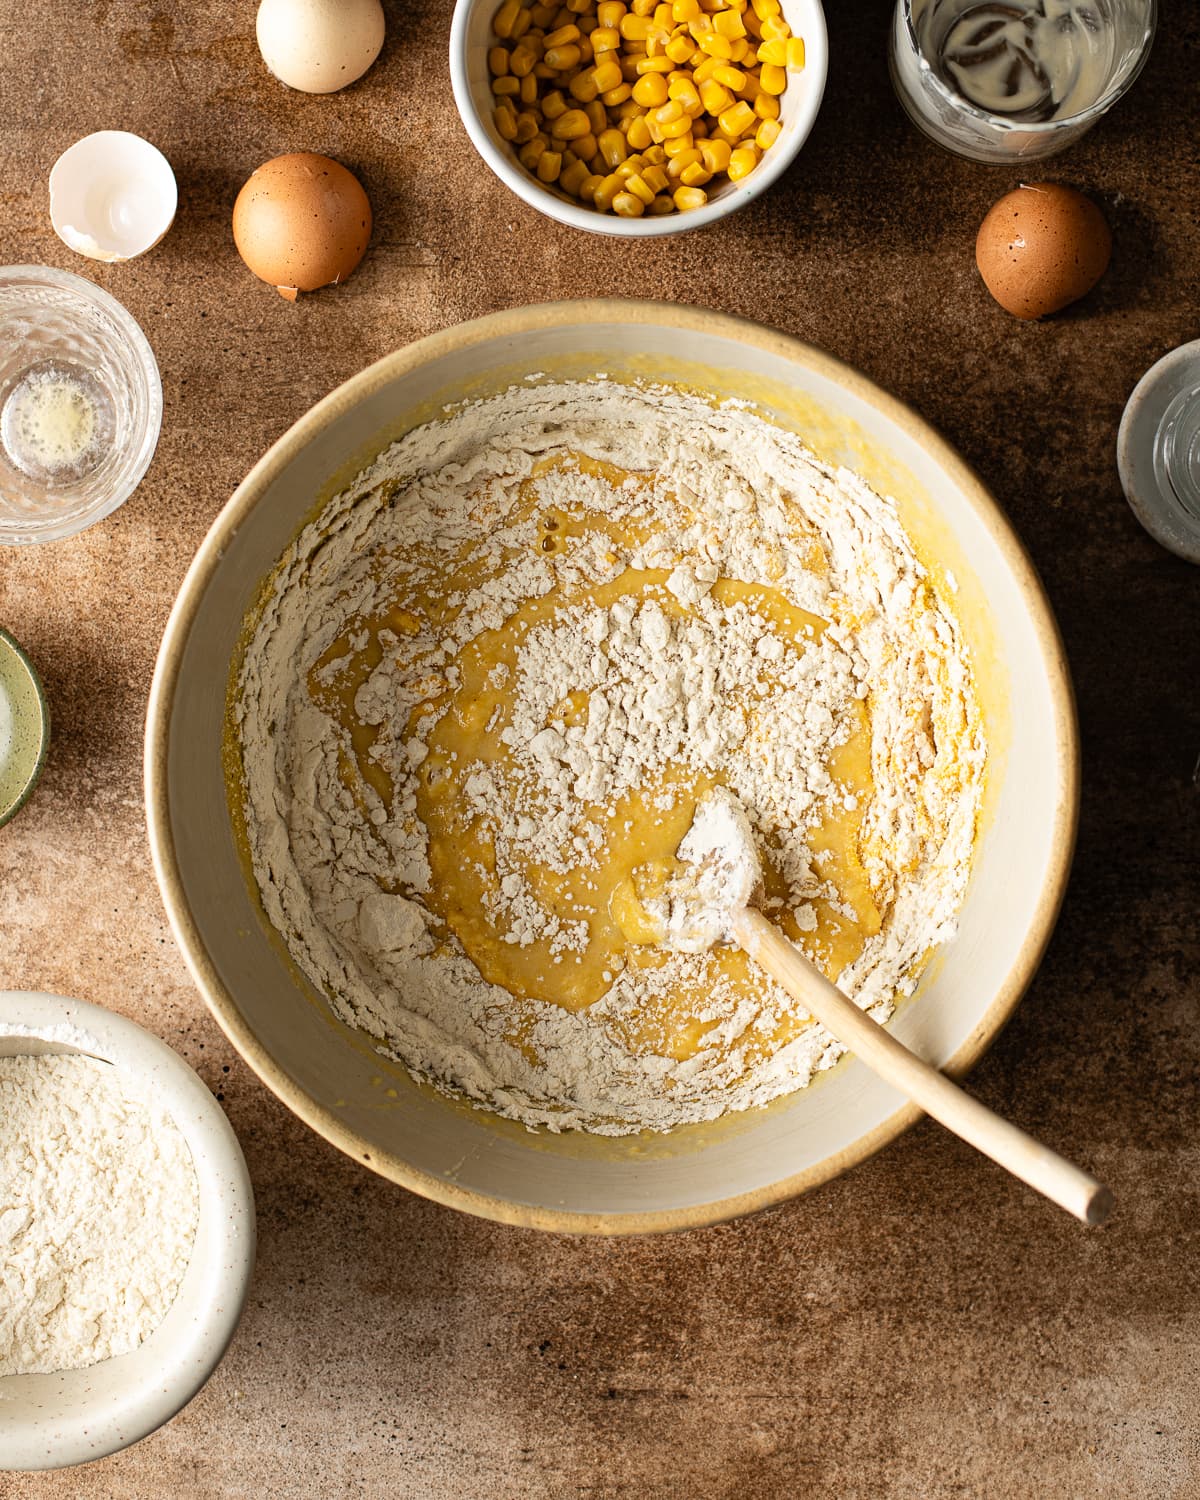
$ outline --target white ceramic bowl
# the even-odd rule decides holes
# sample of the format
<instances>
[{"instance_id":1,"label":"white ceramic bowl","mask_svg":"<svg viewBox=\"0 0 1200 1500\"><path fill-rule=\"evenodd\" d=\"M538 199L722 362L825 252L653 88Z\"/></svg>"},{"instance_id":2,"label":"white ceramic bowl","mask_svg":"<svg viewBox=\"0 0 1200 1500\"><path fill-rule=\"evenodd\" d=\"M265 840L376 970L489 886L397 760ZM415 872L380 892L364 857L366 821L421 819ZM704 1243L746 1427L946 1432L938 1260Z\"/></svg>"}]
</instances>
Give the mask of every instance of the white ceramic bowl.
<instances>
[{"instance_id":1,"label":"white ceramic bowl","mask_svg":"<svg viewBox=\"0 0 1200 1500\"><path fill-rule=\"evenodd\" d=\"M1054 921L1070 863L1078 795L1077 739L1069 680L1054 622L1029 561L995 503L959 457L920 419L863 377L807 345L745 321L683 306L603 300L524 307L444 331L383 359L315 406L255 467L218 518L188 573L166 631L150 697L146 747L147 803L153 859L174 932L216 1018L251 1065L288 1106L344 1151L395 1181L447 1204L496 1219L562 1231L613 1233L671 1229L715 1221L793 1196L859 1162L911 1124L919 1112L852 1058L804 1091L716 1125L616 1141L575 1134L535 1134L423 1088L332 1015L326 1001L306 984L262 916L234 840L223 771L227 687L244 617L283 551L322 497L334 493L393 438L443 413L444 403L486 395L537 372L564 378L661 379L751 401L804 436L821 456L847 463L895 499L930 564L955 576L957 610L973 654L991 753L979 845L957 939L939 954L893 1022L895 1035L934 1063L961 1073L979 1056L1013 1009L1039 960Z\"/></svg>"},{"instance_id":2,"label":"white ceramic bowl","mask_svg":"<svg viewBox=\"0 0 1200 1500\"><path fill-rule=\"evenodd\" d=\"M135 1350L79 1370L0 1377L0 1470L51 1469L98 1459L138 1441L175 1415L201 1389L224 1354L241 1314L253 1267L255 1240L253 1196L242 1150L221 1108L195 1073L170 1047L129 1020L87 1002L38 993L0 992L0 1057L42 1052L84 1053L110 1061L157 1095L189 1145L198 1182L200 1216L190 1261L174 1303L158 1328Z\"/></svg>"},{"instance_id":3,"label":"white ceramic bowl","mask_svg":"<svg viewBox=\"0 0 1200 1500\"><path fill-rule=\"evenodd\" d=\"M517 195L540 212L567 225L597 233L633 238L678 234L706 226L743 207L779 179L796 158L817 117L829 67L827 34L821 0L782 0L782 11L794 34L805 41L806 59L804 70L789 71L788 87L781 99L781 136L764 154L762 162L747 178L718 187L703 207L685 212L630 220L590 208L557 189L542 184L519 163L512 145L501 138L493 122L494 104L486 57L492 41L491 25L500 0L457 0L450 35L450 70L456 104L468 134L487 166Z\"/></svg>"}]
</instances>

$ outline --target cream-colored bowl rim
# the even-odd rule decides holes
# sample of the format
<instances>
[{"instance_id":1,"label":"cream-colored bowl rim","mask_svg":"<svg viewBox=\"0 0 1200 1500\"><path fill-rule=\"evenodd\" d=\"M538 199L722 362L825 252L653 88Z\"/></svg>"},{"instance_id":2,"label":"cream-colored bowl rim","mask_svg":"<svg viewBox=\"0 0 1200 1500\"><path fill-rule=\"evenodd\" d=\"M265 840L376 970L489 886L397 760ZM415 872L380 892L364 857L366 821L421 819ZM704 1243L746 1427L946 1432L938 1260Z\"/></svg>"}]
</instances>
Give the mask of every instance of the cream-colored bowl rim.
<instances>
[{"instance_id":1,"label":"cream-colored bowl rim","mask_svg":"<svg viewBox=\"0 0 1200 1500\"><path fill-rule=\"evenodd\" d=\"M499 338L516 339L544 329L615 322L717 336L805 367L848 390L906 432L949 475L988 532L1016 579L1047 666L1058 755L1053 855L1037 909L1013 966L979 1022L947 1063L945 1071L960 1076L976 1062L1006 1023L1033 977L1050 938L1069 876L1078 818L1080 763L1074 698L1062 641L1042 586L1028 554L981 480L947 442L910 408L837 359L793 337L735 316L682 305L620 299L596 299L539 304L502 311L434 333L379 360L323 398L291 427L250 471L215 520L188 570L164 633L149 699L145 747L145 787L148 829L153 863L173 933L205 1001L227 1037L263 1082L302 1120L340 1150L414 1192L445 1205L495 1221L558 1232L611 1235L671 1231L711 1224L770 1207L816 1187L875 1154L920 1118L922 1110L908 1102L850 1146L795 1174L752 1191L681 1209L588 1214L509 1202L424 1172L352 1129L294 1082L260 1043L212 963L187 903L169 812L167 765L169 725L183 654L201 600L231 539L269 487L309 442L375 390L437 358Z\"/></svg>"}]
</instances>

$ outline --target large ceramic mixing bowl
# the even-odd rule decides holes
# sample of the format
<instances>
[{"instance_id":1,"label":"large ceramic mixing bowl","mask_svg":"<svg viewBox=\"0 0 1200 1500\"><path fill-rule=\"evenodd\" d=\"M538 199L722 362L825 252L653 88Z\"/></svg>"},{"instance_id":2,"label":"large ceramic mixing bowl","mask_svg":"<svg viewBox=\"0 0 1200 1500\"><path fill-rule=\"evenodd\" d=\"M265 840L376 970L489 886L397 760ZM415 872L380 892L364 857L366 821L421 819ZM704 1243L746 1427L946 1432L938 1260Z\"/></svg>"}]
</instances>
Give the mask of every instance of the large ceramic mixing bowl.
<instances>
[{"instance_id":1,"label":"large ceramic mixing bowl","mask_svg":"<svg viewBox=\"0 0 1200 1500\"><path fill-rule=\"evenodd\" d=\"M846 366L787 336L704 310L642 302L598 301L526 307L446 330L385 358L328 396L296 424L251 471L216 521L188 573L165 634L151 696L146 755L148 818L154 861L172 926L196 981L223 1029L264 1082L301 1118L352 1157L394 1181L446 1204L497 1220L555 1230L612 1233L675 1229L717 1221L792 1197L865 1159L912 1123L919 1112L852 1057L790 1099L707 1126L622 1140L529 1132L418 1085L340 1021L292 964L264 920L235 845L223 767L226 691L245 615L285 547L321 497L333 494L388 442L456 400L488 394L529 376L664 380L751 400L776 420L801 432L823 458L849 464L896 501L927 563L947 581L973 653L991 753L978 848L957 938L940 952L891 1024L902 1041L938 1065L961 1074L980 1056L1019 1001L1047 942L1067 878L1078 806L1077 738L1069 679L1056 627L1030 562L992 499L955 452L913 413Z\"/></svg>"}]
</instances>

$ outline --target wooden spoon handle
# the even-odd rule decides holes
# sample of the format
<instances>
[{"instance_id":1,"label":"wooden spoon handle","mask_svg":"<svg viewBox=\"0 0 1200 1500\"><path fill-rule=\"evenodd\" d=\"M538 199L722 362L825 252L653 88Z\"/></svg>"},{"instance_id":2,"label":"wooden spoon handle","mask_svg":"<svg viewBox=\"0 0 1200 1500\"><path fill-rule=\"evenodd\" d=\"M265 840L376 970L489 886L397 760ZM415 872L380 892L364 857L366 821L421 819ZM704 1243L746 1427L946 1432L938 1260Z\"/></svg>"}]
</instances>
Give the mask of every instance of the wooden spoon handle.
<instances>
[{"instance_id":1,"label":"wooden spoon handle","mask_svg":"<svg viewBox=\"0 0 1200 1500\"><path fill-rule=\"evenodd\" d=\"M838 990L759 912L750 908L735 915L731 927L737 943L835 1036L875 1072L961 1138L1088 1225L1098 1225L1107 1218L1113 1205L1112 1193L1099 1182L987 1108L915 1054Z\"/></svg>"}]
</instances>

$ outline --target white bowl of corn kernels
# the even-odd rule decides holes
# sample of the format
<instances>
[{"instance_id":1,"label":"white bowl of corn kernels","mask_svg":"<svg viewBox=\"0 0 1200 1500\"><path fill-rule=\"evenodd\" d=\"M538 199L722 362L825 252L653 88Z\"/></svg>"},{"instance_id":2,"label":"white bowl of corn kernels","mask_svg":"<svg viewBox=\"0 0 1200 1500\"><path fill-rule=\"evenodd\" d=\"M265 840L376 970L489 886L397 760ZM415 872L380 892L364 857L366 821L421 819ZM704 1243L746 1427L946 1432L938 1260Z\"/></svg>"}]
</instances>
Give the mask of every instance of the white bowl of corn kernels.
<instances>
[{"instance_id":1,"label":"white bowl of corn kernels","mask_svg":"<svg viewBox=\"0 0 1200 1500\"><path fill-rule=\"evenodd\" d=\"M827 35L820 0L569 0L562 5L521 0L458 0L450 38L450 65L456 104L473 143L491 170L526 203L559 222L594 232L630 237L664 235L699 228L746 205L786 172L807 138L820 107L827 71Z\"/></svg>"}]
</instances>

